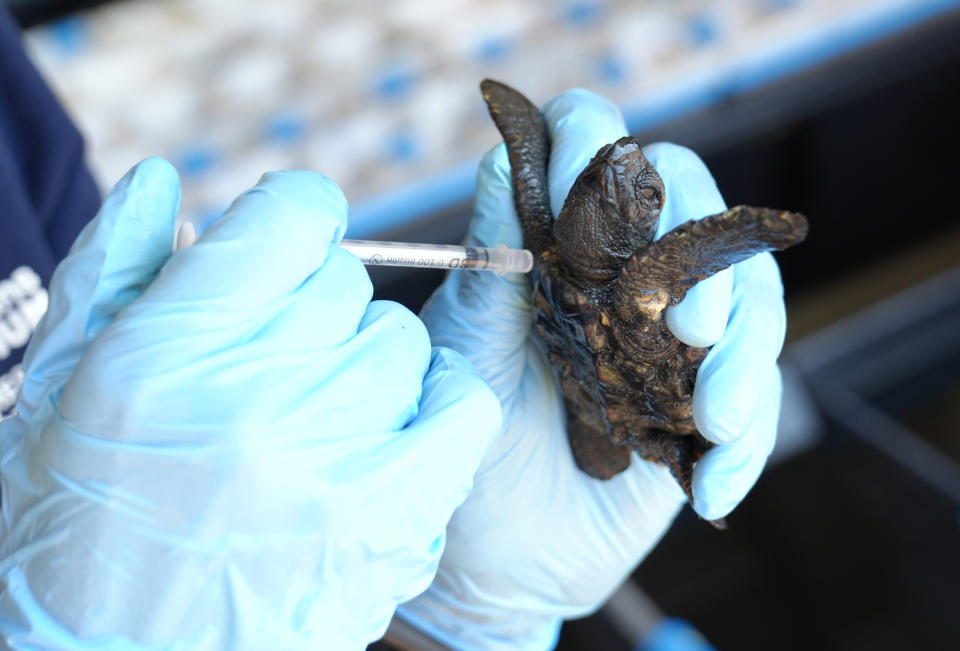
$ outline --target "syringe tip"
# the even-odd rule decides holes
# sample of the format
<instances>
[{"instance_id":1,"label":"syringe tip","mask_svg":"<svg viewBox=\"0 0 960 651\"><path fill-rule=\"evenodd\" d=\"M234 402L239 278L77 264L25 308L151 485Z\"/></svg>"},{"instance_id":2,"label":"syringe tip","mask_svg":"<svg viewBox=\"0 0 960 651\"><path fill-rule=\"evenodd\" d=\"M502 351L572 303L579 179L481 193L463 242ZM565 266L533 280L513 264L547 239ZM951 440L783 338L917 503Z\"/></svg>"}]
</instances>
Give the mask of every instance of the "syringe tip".
<instances>
[{"instance_id":1,"label":"syringe tip","mask_svg":"<svg viewBox=\"0 0 960 651\"><path fill-rule=\"evenodd\" d=\"M505 244L501 243L492 248L491 266L495 269L496 273L500 275L511 272L516 273L528 273L533 267L534 260L531 251L524 249L510 249Z\"/></svg>"}]
</instances>

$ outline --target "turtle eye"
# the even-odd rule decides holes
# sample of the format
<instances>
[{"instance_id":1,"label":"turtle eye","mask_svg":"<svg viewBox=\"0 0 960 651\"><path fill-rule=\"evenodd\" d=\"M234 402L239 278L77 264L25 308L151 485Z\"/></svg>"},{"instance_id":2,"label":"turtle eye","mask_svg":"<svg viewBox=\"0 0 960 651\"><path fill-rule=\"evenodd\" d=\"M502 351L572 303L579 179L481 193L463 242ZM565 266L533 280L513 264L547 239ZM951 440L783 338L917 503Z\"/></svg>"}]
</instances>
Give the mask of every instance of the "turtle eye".
<instances>
[{"instance_id":1,"label":"turtle eye","mask_svg":"<svg viewBox=\"0 0 960 651\"><path fill-rule=\"evenodd\" d=\"M655 173L651 174L647 170L642 170L633 177L633 197L650 209L657 207L662 207L663 197L663 190L659 178Z\"/></svg>"},{"instance_id":2,"label":"turtle eye","mask_svg":"<svg viewBox=\"0 0 960 651\"><path fill-rule=\"evenodd\" d=\"M663 195L661 190L655 185L641 185L636 188L636 198L642 203L652 209L653 207L662 208Z\"/></svg>"}]
</instances>

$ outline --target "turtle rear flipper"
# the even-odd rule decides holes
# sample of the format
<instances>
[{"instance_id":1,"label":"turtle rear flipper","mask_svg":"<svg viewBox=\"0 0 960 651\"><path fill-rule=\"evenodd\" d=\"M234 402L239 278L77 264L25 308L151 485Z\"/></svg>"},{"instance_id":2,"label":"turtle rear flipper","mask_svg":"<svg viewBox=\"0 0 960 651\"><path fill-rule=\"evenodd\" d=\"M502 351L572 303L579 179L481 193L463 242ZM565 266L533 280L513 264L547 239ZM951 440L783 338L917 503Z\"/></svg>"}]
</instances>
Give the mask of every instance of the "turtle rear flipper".
<instances>
[{"instance_id":1,"label":"turtle rear flipper","mask_svg":"<svg viewBox=\"0 0 960 651\"><path fill-rule=\"evenodd\" d=\"M600 430L589 425L578 417L571 415L568 422L567 431L569 441L573 455L578 467L587 474L598 479L609 479L623 471L631 464L631 450L628 446L615 444L605 430Z\"/></svg>"},{"instance_id":2,"label":"turtle rear flipper","mask_svg":"<svg viewBox=\"0 0 960 651\"><path fill-rule=\"evenodd\" d=\"M696 463L711 445L699 436L679 435L670 432L655 430L649 430L645 443L638 450L642 456L654 454L655 460L667 466L673 476L677 481L692 507L694 501L692 487L693 471ZM722 530L728 528L724 518L707 521L716 528Z\"/></svg>"},{"instance_id":3,"label":"turtle rear flipper","mask_svg":"<svg viewBox=\"0 0 960 651\"><path fill-rule=\"evenodd\" d=\"M738 206L724 212L682 224L634 255L624 264L614 290L617 302L629 309L636 308L652 317L668 305L678 304L692 286L726 268L761 252L785 249L804 240L807 232L807 221L801 214L746 206Z\"/></svg>"}]
</instances>

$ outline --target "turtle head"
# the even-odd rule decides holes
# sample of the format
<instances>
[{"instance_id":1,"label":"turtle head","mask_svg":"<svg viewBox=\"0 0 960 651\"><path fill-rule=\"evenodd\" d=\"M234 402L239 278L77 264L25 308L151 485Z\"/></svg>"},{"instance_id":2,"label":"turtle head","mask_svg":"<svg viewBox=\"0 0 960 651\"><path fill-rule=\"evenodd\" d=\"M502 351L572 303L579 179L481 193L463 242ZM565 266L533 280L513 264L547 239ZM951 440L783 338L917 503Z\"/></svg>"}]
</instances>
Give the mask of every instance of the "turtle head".
<instances>
[{"instance_id":1,"label":"turtle head","mask_svg":"<svg viewBox=\"0 0 960 651\"><path fill-rule=\"evenodd\" d=\"M555 225L558 254L571 279L580 285L591 288L610 282L618 276L622 264L635 252L645 247L654 237L665 196L662 182L657 172L645 157L637 141L631 137L624 137L612 144L602 147L574 182Z\"/></svg>"}]
</instances>

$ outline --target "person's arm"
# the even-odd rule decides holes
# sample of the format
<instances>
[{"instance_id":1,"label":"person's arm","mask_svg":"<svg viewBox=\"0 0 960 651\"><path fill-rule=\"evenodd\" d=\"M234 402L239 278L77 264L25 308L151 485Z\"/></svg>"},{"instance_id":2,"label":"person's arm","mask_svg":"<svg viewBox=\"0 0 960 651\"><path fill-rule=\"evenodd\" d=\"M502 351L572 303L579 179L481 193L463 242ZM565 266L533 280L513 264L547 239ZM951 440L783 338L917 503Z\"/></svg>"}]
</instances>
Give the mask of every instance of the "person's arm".
<instances>
[{"instance_id":1,"label":"person's arm","mask_svg":"<svg viewBox=\"0 0 960 651\"><path fill-rule=\"evenodd\" d=\"M82 227L93 218L100 204L100 195L85 162L83 141L80 134L30 61L23 48L19 29L5 8L0 4L0 193L3 203L0 213L0 418L11 413L22 375L21 363L24 347L46 306L46 287L57 263L63 258Z\"/></svg>"}]
</instances>

